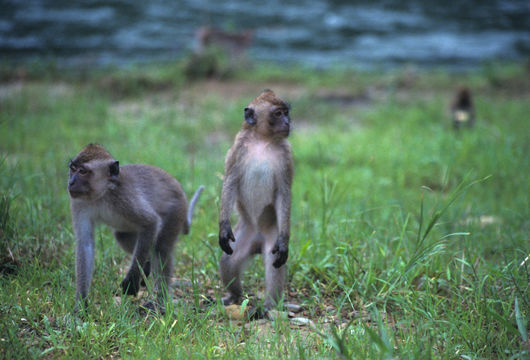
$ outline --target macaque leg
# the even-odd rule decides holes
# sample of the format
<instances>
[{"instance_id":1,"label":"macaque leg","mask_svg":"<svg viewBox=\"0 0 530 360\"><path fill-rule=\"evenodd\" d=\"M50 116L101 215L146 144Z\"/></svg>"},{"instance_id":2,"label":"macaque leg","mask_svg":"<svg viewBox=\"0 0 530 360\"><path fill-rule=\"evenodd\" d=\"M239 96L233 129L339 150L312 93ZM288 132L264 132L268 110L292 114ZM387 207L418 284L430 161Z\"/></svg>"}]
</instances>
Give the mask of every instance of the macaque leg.
<instances>
[{"instance_id":1,"label":"macaque leg","mask_svg":"<svg viewBox=\"0 0 530 360\"><path fill-rule=\"evenodd\" d=\"M162 305L167 296L171 294L171 278L173 274L173 249L178 237L179 229L174 227L172 223L166 223L169 225L162 229L159 235L154 249L153 258L153 272L155 279L155 290L157 294L159 305Z\"/></svg>"},{"instance_id":2,"label":"macaque leg","mask_svg":"<svg viewBox=\"0 0 530 360\"><path fill-rule=\"evenodd\" d=\"M142 279L140 267L142 270L146 268L151 256L151 245L155 236L157 225L155 224L148 226L141 231L140 231L138 239L133 253L131 265L129 270L121 285L122 287L123 293L130 295L136 296L139 290L141 278Z\"/></svg>"},{"instance_id":3,"label":"macaque leg","mask_svg":"<svg viewBox=\"0 0 530 360\"><path fill-rule=\"evenodd\" d=\"M223 253L220 262L220 274L222 282L228 291L228 295L222 300L224 305L228 305L236 303L240 300L242 295L241 274L244 266L252 255L256 254L256 245L259 240L255 227L240 220L236 226L234 232L235 242L231 242L230 245L234 252L230 255Z\"/></svg>"},{"instance_id":4,"label":"macaque leg","mask_svg":"<svg viewBox=\"0 0 530 360\"><path fill-rule=\"evenodd\" d=\"M285 283L286 273L286 266L285 264L277 268L273 266L276 257L272 252L278 238L278 233L276 229L273 229L265 234L265 241L263 245L263 254L265 273L265 281L266 289L264 305L265 310L269 310L280 302L282 298Z\"/></svg>"},{"instance_id":5,"label":"macaque leg","mask_svg":"<svg viewBox=\"0 0 530 360\"><path fill-rule=\"evenodd\" d=\"M124 249L127 253L132 254L136 245L137 240L139 235L135 232L129 232L115 231L114 234L115 238L122 249Z\"/></svg>"}]
</instances>

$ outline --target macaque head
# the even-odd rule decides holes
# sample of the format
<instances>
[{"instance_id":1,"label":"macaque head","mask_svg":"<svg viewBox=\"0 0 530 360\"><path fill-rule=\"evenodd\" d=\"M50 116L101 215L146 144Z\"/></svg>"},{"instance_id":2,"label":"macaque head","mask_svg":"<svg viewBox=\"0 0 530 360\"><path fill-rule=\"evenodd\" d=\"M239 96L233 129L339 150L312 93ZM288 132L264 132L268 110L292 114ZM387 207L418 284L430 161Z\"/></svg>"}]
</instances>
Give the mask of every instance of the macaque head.
<instances>
[{"instance_id":1,"label":"macaque head","mask_svg":"<svg viewBox=\"0 0 530 360\"><path fill-rule=\"evenodd\" d=\"M105 194L106 190L113 186L119 174L119 162L115 160L105 148L96 144L89 144L72 160L69 163L69 173L68 192L72 198L81 198L90 200L94 200L99 198Z\"/></svg>"},{"instance_id":2,"label":"macaque head","mask_svg":"<svg viewBox=\"0 0 530 360\"><path fill-rule=\"evenodd\" d=\"M254 129L259 134L268 138L284 138L288 136L290 132L290 114L289 116L290 105L279 98L270 90L264 90L261 94L248 105L244 110L244 116L245 120L244 127L247 129Z\"/></svg>"}]
</instances>

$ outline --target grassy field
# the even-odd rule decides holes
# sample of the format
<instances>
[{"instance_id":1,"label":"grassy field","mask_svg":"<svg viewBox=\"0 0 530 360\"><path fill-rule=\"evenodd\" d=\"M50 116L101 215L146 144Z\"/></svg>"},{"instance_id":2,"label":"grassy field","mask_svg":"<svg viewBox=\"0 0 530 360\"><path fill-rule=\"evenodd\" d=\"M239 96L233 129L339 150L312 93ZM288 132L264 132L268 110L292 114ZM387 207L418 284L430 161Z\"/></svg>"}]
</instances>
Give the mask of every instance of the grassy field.
<instances>
[{"instance_id":1,"label":"grassy field","mask_svg":"<svg viewBox=\"0 0 530 360\"><path fill-rule=\"evenodd\" d=\"M3 358L212 358L309 358L524 359L530 355L528 335L530 265L529 216L529 158L530 68L517 65L496 65L463 74L405 69L379 74L340 70L316 71L297 67L286 69L262 65L224 79L187 81L180 64L110 70L62 71L52 66L6 67L0 70L0 350ZM218 212L224 157L243 120L243 108L266 87L292 103L293 131L291 138L295 160L291 239L286 301L302 305L301 316L312 320L316 326L295 326L286 319L271 321L229 320L221 306L202 306L203 298L223 294L216 268L221 252L217 244ZM181 280L173 295L175 302L164 315L143 315L137 311L142 299L115 297L129 260L116 244L105 226L96 231L96 260L88 313L83 319L74 316L74 242L66 189L68 160L90 141L102 144L122 163L149 163L163 168L180 180L189 197L201 183L205 186L190 235L182 237L175 251L175 278ZM456 133L452 130L448 107L456 87L466 83L474 92L477 111L477 127ZM252 301L263 295L263 267L258 257L245 273L245 290Z\"/></svg>"}]
</instances>

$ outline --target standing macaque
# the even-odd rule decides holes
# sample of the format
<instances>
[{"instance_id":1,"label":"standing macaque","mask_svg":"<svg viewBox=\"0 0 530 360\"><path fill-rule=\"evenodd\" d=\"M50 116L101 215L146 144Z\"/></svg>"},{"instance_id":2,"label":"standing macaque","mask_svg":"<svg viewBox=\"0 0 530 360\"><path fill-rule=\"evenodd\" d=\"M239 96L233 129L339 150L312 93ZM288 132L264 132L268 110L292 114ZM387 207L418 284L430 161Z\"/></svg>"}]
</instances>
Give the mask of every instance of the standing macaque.
<instances>
[{"instance_id":1,"label":"standing macaque","mask_svg":"<svg viewBox=\"0 0 530 360\"><path fill-rule=\"evenodd\" d=\"M291 190L293 174L293 163L291 147L287 139L290 132L289 104L280 99L270 90L265 90L244 109L244 120L243 125L226 157L224 181L222 190L219 226L219 244L223 252L220 262L220 277L229 294L221 300L225 306L239 302L242 296L241 273L244 265L254 254L262 254L264 258L266 293L263 309L268 310L281 300L285 281L290 231ZM230 217L235 204L239 217L232 233Z\"/></svg>"},{"instance_id":2,"label":"standing macaque","mask_svg":"<svg viewBox=\"0 0 530 360\"><path fill-rule=\"evenodd\" d=\"M131 265L121 285L124 294L134 295L138 293L143 276L149 275L152 267L155 278L155 287L161 301L166 291L170 294L170 281L173 269L172 258L173 247L180 233L189 234L194 206L203 188L199 187L192 199L189 207L184 193L179 182L163 170L154 166L135 164L121 166L103 146L89 143L69 164L69 179L68 188L73 225L76 237L76 310L81 302L86 306L94 265L94 226L98 223L103 223L114 229L114 235L118 243L124 250L132 255ZM163 306L163 302L159 301L158 305Z\"/></svg>"},{"instance_id":3,"label":"standing macaque","mask_svg":"<svg viewBox=\"0 0 530 360\"><path fill-rule=\"evenodd\" d=\"M457 130L461 127L467 127L471 128L474 124L475 118L475 112L471 92L467 87L461 87L457 92L455 97L451 105L451 110L453 122L453 128Z\"/></svg>"}]
</instances>

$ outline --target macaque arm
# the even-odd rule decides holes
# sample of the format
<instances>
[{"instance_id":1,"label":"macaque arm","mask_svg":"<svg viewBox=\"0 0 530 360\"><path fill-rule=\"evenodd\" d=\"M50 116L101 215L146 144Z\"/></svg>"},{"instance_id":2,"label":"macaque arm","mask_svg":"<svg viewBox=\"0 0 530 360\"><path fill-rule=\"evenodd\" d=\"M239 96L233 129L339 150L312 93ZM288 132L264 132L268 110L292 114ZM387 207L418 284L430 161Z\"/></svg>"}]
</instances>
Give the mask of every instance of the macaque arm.
<instances>
[{"instance_id":1,"label":"macaque arm","mask_svg":"<svg viewBox=\"0 0 530 360\"><path fill-rule=\"evenodd\" d=\"M284 176L279 179L278 191L275 202L275 206L277 214L278 229L280 237L284 236L289 240L290 230L291 202L292 201L291 192L293 173L292 156L289 148L286 152L287 159L286 163L287 165L284 172Z\"/></svg>"},{"instance_id":2,"label":"macaque arm","mask_svg":"<svg viewBox=\"0 0 530 360\"><path fill-rule=\"evenodd\" d=\"M234 151L231 148L227 156L225 171L225 176L223 184L221 199L221 206L219 220L219 244L221 248L226 254L230 255L234 252L230 245L230 242L235 242L235 237L231 229L230 218L236 199L239 176L235 163Z\"/></svg>"},{"instance_id":3,"label":"macaque arm","mask_svg":"<svg viewBox=\"0 0 530 360\"><path fill-rule=\"evenodd\" d=\"M286 169L285 176L281 179L278 187L278 191L275 202L275 206L277 218L278 233L278 237L272 251L276 258L273 265L277 269L286 263L288 256L288 250L290 235L290 223L291 201L292 166L292 165Z\"/></svg>"},{"instance_id":4,"label":"macaque arm","mask_svg":"<svg viewBox=\"0 0 530 360\"><path fill-rule=\"evenodd\" d=\"M230 223L230 217L234 207L236 199L237 191L239 184L239 177L237 173L238 172L235 164L236 161L234 153L236 152L231 149L228 154L227 157L225 169L225 175L222 189L221 200L221 207L220 212L219 223Z\"/></svg>"},{"instance_id":5,"label":"macaque arm","mask_svg":"<svg viewBox=\"0 0 530 360\"><path fill-rule=\"evenodd\" d=\"M290 233L290 223L291 201L291 191L289 190L282 193L284 194L279 195L276 200L277 217L279 236L286 236L288 240Z\"/></svg>"},{"instance_id":6,"label":"macaque arm","mask_svg":"<svg viewBox=\"0 0 530 360\"><path fill-rule=\"evenodd\" d=\"M74 229L76 236L76 300L83 300L87 297L92 277L94 264L94 238L93 231L94 225L90 218L77 215L79 218L74 221Z\"/></svg>"}]
</instances>

